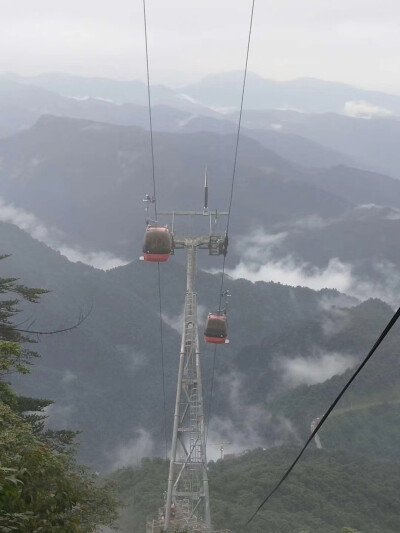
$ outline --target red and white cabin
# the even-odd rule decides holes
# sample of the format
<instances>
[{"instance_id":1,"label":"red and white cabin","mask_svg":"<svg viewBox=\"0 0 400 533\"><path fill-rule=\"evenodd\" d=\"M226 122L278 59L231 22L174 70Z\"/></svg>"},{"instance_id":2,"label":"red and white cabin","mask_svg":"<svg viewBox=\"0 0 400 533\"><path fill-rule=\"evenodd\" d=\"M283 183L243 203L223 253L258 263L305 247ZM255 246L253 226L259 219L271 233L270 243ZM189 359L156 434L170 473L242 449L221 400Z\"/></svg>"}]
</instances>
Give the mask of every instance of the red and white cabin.
<instances>
[{"instance_id":1,"label":"red and white cabin","mask_svg":"<svg viewBox=\"0 0 400 533\"><path fill-rule=\"evenodd\" d=\"M145 233L143 245L143 258L145 261L156 262L164 262L168 260L173 249L172 237L167 227L148 226Z\"/></svg>"},{"instance_id":2,"label":"red and white cabin","mask_svg":"<svg viewBox=\"0 0 400 533\"><path fill-rule=\"evenodd\" d=\"M204 333L204 338L205 342L209 343L220 344L229 343L229 340L227 338L228 334L227 329L227 321L226 316L224 312L220 311L215 313L209 313L206 322Z\"/></svg>"}]
</instances>

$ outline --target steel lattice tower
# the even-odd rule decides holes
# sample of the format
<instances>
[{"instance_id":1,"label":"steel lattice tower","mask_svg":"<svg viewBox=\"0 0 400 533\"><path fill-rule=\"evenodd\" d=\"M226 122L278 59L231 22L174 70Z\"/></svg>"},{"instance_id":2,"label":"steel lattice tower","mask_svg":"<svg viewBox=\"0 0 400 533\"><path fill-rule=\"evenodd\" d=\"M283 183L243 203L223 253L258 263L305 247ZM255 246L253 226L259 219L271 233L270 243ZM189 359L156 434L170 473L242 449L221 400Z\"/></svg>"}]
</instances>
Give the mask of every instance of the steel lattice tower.
<instances>
[{"instance_id":1,"label":"steel lattice tower","mask_svg":"<svg viewBox=\"0 0 400 533\"><path fill-rule=\"evenodd\" d=\"M183 324L173 429L171 453L164 523L164 531L174 529L196 533L212 533L206 453L204 409L198 333L197 306L195 287L197 249L207 249L210 255L218 255L226 253L227 242L225 236L213 235L212 228L212 214L206 209L202 212L174 212L173 215L181 214L210 216L210 234L205 236L187 237L174 237L174 248L186 248L186 289ZM215 213L215 222L219 216L226 213Z\"/></svg>"},{"instance_id":2,"label":"steel lattice tower","mask_svg":"<svg viewBox=\"0 0 400 533\"><path fill-rule=\"evenodd\" d=\"M159 212L159 214L172 216L173 254L176 249L185 249L187 257L186 264L186 288L181 346L179 360L178 378L173 427L171 453L166 504L158 520L148 521L148 532L154 533L157 527L167 531L184 531L190 533L212 533L206 452L204 410L198 332L196 292L195 291L197 249L207 249L210 255L225 255L227 250L227 237L213 234L218 217L229 213L208 210L208 187L206 174L205 179L205 198L203 211ZM209 234L198 236L174 236L174 223L176 215L193 216L197 215L209 217Z\"/></svg>"},{"instance_id":3,"label":"steel lattice tower","mask_svg":"<svg viewBox=\"0 0 400 533\"><path fill-rule=\"evenodd\" d=\"M164 530L168 530L171 524L171 505L173 505L174 513L173 521L181 530L211 532L211 523L207 469L203 399L198 335L197 312L195 285L197 246L203 244L209 244L209 237L204 238L198 237L175 240L175 244L181 244L186 248L187 258L187 283L184 308L184 315L174 419L171 454L165 517Z\"/></svg>"}]
</instances>

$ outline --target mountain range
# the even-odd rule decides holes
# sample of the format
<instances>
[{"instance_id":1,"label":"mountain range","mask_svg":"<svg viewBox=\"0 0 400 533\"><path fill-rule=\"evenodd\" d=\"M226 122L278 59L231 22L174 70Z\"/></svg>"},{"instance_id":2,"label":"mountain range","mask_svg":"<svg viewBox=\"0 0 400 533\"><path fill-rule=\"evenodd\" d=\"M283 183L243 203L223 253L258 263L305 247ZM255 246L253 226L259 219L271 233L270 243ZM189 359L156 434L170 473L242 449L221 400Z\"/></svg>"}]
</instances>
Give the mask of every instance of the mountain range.
<instances>
[{"instance_id":1,"label":"mountain range","mask_svg":"<svg viewBox=\"0 0 400 533\"><path fill-rule=\"evenodd\" d=\"M14 378L14 384L22 394L53 398L56 402L49 410L50 424L83 431L81 438L81 458L102 470L131 461L142 453L160 453L162 448L163 410L156 271L152 267L139 261L105 272L78 263L74 264L56 252L36 241L14 226L1 223L2 253L11 253L12 257L6 260L2 275L18 277L30 286L39 286L51 291L38 306L31 304L25 307L21 320L26 320L31 330L47 331L62 328L74 323L80 312L93 308L86 321L70 334L39 337L37 349L42 356L29 377ZM254 283L244 280L228 280L227 287L232 294L229 318L231 345L218 350L210 439L226 438L236 451L254 445L268 446L281 442L294 442L306 431L316 410L305 410L302 416L277 409L278 397L289 393L296 397L296 386L305 383L318 383L353 366L366 350L391 312L388 306L377 300L361 304L332 290L315 291L271 283ZM171 419L174 396L181 310L185 291L183 267L173 259L162 268L162 290L167 421ZM217 306L219 277L205 272L198 272L198 295L201 321L205 312ZM395 386L392 395L381 372L389 372L391 382L396 381L392 356L387 355L370 391L385 391L387 401L397 399ZM205 404L209 407L210 376L213 363L212 352L202 343ZM395 336L386 350L390 355L398 340ZM337 390L341 381L334 377L331 390ZM320 373L310 370L315 366L328 367ZM296 426L289 423L293 416L297 422ZM319 402L317 415L325 404Z\"/></svg>"},{"instance_id":2,"label":"mountain range","mask_svg":"<svg viewBox=\"0 0 400 533\"><path fill-rule=\"evenodd\" d=\"M321 416L391 317L400 287L400 165L397 152L399 97L316 80L274 82L250 75L246 94L229 227L230 245L226 263L226 287L231 293L228 317L230 342L215 353L200 338L207 430L209 435L208 458L218 459L217 443L224 439L230 459L209 463L215 526L234 528L258 502L310 432L312 422ZM122 528L142 527L147 516L156 512L165 489L165 461L140 459L164 454L164 422L169 446L185 285L184 257L178 250L161 269L162 316L159 312L157 266L138 261L145 224L142 197L153 190L146 86L142 83L47 74L31 78L0 75L0 253L12 255L2 261L2 277L16 277L25 284L50 290L38 304L22 304L19 320L30 330L48 331L73 325L82 313L89 315L81 325L67 334L33 336L40 355L29 376L12 376L13 384L21 394L55 400L47 410L48 426L80 430L80 459L103 473L129 466L113 474L128 505L121 519ZM311 449L279 500L254 523L254 532L266 530L339 533L346 525L367 533L398 531L396 504L399 442L399 331L396 326L335 410L319 435L324 450ZM152 86L156 191L159 210L202 209L204 174L207 166L211 209L228 209L236 142L241 73L213 76L181 89ZM201 332L207 311L218 308L221 260L200 253L197 286ZM175 223L175 232L208 231L208 217ZM145 481L149 497L145 503L139 499ZM217 227L223 235L227 224L221 215ZM163 329L163 351L160 342L160 319ZM372 510L371 498L380 503Z\"/></svg>"},{"instance_id":3,"label":"mountain range","mask_svg":"<svg viewBox=\"0 0 400 533\"><path fill-rule=\"evenodd\" d=\"M396 95L362 89L343 83L333 82L309 78L301 78L289 81L270 80L250 72L247 76L246 93L247 107L251 109L291 109L311 113L331 112L343 113L347 102L366 102L375 107L375 113L388 114L400 115L400 97ZM121 104L134 102L141 104L147 104L147 89L145 83L138 81L125 81L103 78L90 78L60 73L46 73L31 77L24 77L10 73L1 75L4 81L39 87L54 92L76 98L102 98ZM182 106L189 103L205 108L236 109L239 105L244 73L237 71L209 75L197 82L175 89L163 85L155 84L152 89L154 103L173 104L173 107Z\"/></svg>"}]
</instances>

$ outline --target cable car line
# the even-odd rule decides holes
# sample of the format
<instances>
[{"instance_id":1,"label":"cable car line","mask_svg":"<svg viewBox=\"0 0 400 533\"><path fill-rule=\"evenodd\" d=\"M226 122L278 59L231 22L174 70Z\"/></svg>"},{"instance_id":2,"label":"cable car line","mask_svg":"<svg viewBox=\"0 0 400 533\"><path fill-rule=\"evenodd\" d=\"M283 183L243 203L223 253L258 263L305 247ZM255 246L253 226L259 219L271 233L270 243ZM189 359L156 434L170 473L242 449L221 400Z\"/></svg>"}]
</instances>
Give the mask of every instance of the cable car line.
<instances>
[{"instance_id":1,"label":"cable car line","mask_svg":"<svg viewBox=\"0 0 400 533\"><path fill-rule=\"evenodd\" d=\"M213 394L214 390L214 383L215 371L216 361L217 343L214 348L213 361L212 370L211 381L210 396L208 409L208 413L206 425L206 429L205 442L207 446L209 428L209 424L211 419L212 411Z\"/></svg>"},{"instance_id":2,"label":"cable car line","mask_svg":"<svg viewBox=\"0 0 400 533\"><path fill-rule=\"evenodd\" d=\"M236 174L237 162L241 128L243 108L247 76L249 54L253 24L255 0L252 0L252 3L248 35L246 56L242 87L238 125L236 139L233 168L230 192L228 213L226 230L225 235L226 241L228 241L230 218L233 201L234 190ZM206 438L206 443L208 436L208 427L210 420L212 409L213 393L217 351L217 345L215 345L213 359L211 383L209 407L209 411L207 419ZM224 284L226 260L226 254L224 254L223 261L221 279L219 300L218 309L221 312L222 299L224 294Z\"/></svg>"},{"instance_id":3,"label":"cable car line","mask_svg":"<svg viewBox=\"0 0 400 533\"><path fill-rule=\"evenodd\" d=\"M146 63L147 85L148 106L149 124L150 133L151 149L152 172L153 192L153 199L155 215L155 219L157 222L157 204L156 189L155 170L154 153L153 130L152 119L151 96L149 67L148 41L147 30L146 0L143 0L144 31L145 39L145 49Z\"/></svg>"},{"instance_id":4,"label":"cable car line","mask_svg":"<svg viewBox=\"0 0 400 533\"><path fill-rule=\"evenodd\" d=\"M153 198L155 219L156 223L158 220L156 192L155 166L154 153L153 127L152 120L151 96L150 81L149 56L148 51L147 23L146 6L146 0L143 0L144 33L145 39L146 70L147 76L147 86L148 104L149 124L150 134L151 154L153 193ZM160 265L158 261L157 266L158 287L159 309L160 338L161 358L162 385L163 399L164 425L165 453L165 458L167 461L168 453L167 422L166 405L165 375L164 356L164 338L163 331L162 308L161 281Z\"/></svg>"},{"instance_id":5,"label":"cable car line","mask_svg":"<svg viewBox=\"0 0 400 533\"><path fill-rule=\"evenodd\" d=\"M233 200L236 173L238 152L241 128L242 116L246 84L251 38L253 23L255 0L252 0L252 4L248 37L245 65L242 88L241 99L238 123L233 169L231 185L226 232L226 238L228 238L230 221L231 212ZM224 255L221 281L220 300L219 307L220 309L223 293L224 279L225 273L226 255Z\"/></svg>"},{"instance_id":6,"label":"cable car line","mask_svg":"<svg viewBox=\"0 0 400 533\"><path fill-rule=\"evenodd\" d=\"M325 422L342 397L364 367L388 334L400 316L400 307L395 313L365 358L355 371L332 403L319 422L303 446L301 450L295 459L278 482L261 503L239 531L243 531L252 521L262 508L285 481L300 459L306 449L313 440L318 432Z\"/></svg>"},{"instance_id":7,"label":"cable car line","mask_svg":"<svg viewBox=\"0 0 400 533\"><path fill-rule=\"evenodd\" d=\"M297 456L280 479L256 509L246 522L238 531L244 531L270 499L279 489L289 476L302 456L343 396L376 351L400 317L400 306L380 335L371 349L352 375L320 420L304 444ZM233 202L241 127L245 91L254 12L255 0L252 0L252 4L246 55L236 139L232 177L230 190L228 214L225 236L225 249L228 241L231 213ZM156 197L156 188L152 115L147 30L146 2L143 0L144 26L146 54L147 80L148 104L151 148L153 195L154 210L156 225L158 221ZM164 411L165 453L167 459L167 430L166 407L163 328L162 313L161 279L159 262L167 260L151 256L148 261L157 261L160 328L162 380ZM207 342L215 342L213 359L208 419L206 426L206 444L208 439L209 423L211 417L214 387L215 370L216 366L217 343L225 341L207 340L218 337L211 334L205 336ZM221 308L224 289L226 262L226 253L224 253L221 277L218 312L222 312ZM156 255L152 250L147 255ZM164 252L158 255L168 255Z\"/></svg>"}]
</instances>

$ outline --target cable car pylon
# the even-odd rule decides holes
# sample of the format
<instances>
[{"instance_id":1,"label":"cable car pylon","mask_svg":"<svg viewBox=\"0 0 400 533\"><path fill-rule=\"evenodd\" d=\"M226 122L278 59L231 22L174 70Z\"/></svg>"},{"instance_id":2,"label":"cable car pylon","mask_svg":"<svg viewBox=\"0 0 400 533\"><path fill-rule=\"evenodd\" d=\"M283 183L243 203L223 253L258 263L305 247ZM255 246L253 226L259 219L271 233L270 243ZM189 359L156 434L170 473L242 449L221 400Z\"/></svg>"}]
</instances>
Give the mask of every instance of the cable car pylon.
<instances>
[{"instance_id":1,"label":"cable car pylon","mask_svg":"<svg viewBox=\"0 0 400 533\"><path fill-rule=\"evenodd\" d=\"M164 508L158 521L148 522L147 533L163 531L186 531L190 533L212 533L207 466L204 409L198 331L197 306L195 284L197 265L197 251L204 249L211 255L227 255L227 240L225 235L218 235L214 233L217 220L221 216L228 215L228 212L212 211L208 210L208 188L206 171L205 182L205 198L203 211L182 211L160 212L158 214L172 217L172 226L171 231L173 247L171 254L178 249L186 249L186 291L184 303L184 313L177 385L167 494ZM190 236L186 235L175 235L174 228L176 216L209 216L209 233L205 235Z\"/></svg>"}]
</instances>

